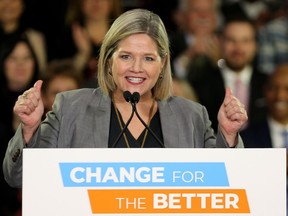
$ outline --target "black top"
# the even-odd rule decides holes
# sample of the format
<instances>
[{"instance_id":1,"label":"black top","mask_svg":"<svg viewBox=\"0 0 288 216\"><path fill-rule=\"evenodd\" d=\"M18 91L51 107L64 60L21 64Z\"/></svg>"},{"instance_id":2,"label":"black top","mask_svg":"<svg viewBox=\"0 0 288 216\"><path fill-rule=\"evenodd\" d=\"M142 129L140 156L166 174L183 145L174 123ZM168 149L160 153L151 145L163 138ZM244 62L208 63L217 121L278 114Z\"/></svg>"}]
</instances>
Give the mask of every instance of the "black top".
<instances>
[{"instance_id":1,"label":"black top","mask_svg":"<svg viewBox=\"0 0 288 216\"><path fill-rule=\"evenodd\" d=\"M127 148L127 146L124 137L125 133L129 144L131 148L140 148L145 135L146 129L144 129L138 139L136 140L130 132L128 128L127 128L117 143L114 147L117 148ZM118 137L122 130L121 130L117 117L114 107L113 103L112 102L111 113L110 125L109 142L108 146L110 149ZM163 137L161 127L159 111L157 111L151 120L150 124L150 128L163 144ZM149 131L148 131L145 143L144 144L143 148L161 148L162 146L155 139L150 133ZM123 120L120 111L119 113L123 128L125 124Z\"/></svg>"}]
</instances>

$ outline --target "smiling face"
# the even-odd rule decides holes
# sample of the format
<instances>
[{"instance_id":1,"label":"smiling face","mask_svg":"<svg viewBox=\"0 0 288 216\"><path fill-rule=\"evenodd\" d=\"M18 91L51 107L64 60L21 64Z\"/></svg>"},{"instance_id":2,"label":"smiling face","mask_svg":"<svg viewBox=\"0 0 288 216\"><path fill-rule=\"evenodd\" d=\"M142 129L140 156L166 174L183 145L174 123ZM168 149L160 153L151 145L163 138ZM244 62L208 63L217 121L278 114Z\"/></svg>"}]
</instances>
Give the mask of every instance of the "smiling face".
<instances>
[{"instance_id":1,"label":"smiling face","mask_svg":"<svg viewBox=\"0 0 288 216\"><path fill-rule=\"evenodd\" d=\"M274 72L266 89L265 94L269 111L270 111L270 115L278 122L283 124L287 124L288 122L288 63L287 65L279 66Z\"/></svg>"},{"instance_id":2,"label":"smiling face","mask_svg":"<svg viewBox=\"0 0 288 216\"><path fill-rule=\"evenodd\" d=\"M156 42L152 38L145 34L135 34L123 39L118 45L117 49L114 53L112 57L112 63L111 67L113 79L116 84L117 88L113 96L123 97L123 92L127 90L131 92L139 92L142 98L152 98L152 89L156 83L158 79L164 64L158 52L158 48Z\"/></svg>"}]
</instances>

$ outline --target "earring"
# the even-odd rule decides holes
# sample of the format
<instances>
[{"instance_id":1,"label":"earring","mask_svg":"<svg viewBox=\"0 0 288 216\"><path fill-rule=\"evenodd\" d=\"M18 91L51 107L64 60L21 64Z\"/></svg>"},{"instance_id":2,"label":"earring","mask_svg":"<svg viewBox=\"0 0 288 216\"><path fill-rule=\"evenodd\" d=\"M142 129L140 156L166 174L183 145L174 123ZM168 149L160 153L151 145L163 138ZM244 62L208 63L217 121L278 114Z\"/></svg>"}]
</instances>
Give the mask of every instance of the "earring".
<instances>
[{"instance_id":1,"label":"earring","mask_svg":"<svg viewBox=\"0 0 288 216\"><path fill-rule=\"evenodd\" d=\"M163 72L161 72L159 76L159 80L162 80L163 78Z\"/></svg>"},{"instance_id":2,"label":"earring","mask_svg":"<svg viewBox=\"0 0 288 216\"><path fill-rule=\"evenodd\" d=\"M112 76L112 72L110 68L108 68L108 74Z\"/></svg>"}]
</instances>

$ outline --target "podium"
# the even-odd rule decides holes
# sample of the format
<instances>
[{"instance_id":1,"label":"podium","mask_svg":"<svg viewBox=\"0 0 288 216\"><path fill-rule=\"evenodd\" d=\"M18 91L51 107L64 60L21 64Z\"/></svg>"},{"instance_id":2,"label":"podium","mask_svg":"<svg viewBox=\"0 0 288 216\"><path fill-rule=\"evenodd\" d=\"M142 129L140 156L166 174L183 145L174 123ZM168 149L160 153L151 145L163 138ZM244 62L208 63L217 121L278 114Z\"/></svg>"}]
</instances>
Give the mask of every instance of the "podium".
<instances>
[{"instance_id":1,"label":"podium","mask_svg":"<svg viewBox=\"0 0 288 216\"><path fill-rule=\"evenodd\" d=\"M222 215L238 215L269 216L273 215L286 216L286 149L186 149L182 148L176 149L91 149L85 148L75 149L23 149L23 216L59 216L130 215L162 216L181 215Z\"/></svg>"}]
</instances>

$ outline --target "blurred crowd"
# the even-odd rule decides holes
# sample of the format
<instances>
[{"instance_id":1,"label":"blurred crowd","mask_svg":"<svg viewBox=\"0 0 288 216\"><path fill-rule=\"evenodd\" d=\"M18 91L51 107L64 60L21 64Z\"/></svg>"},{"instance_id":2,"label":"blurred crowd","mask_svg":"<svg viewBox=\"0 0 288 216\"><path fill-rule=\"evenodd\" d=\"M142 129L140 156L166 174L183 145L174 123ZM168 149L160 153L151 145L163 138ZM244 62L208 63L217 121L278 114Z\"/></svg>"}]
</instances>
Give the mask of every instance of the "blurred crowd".
<instances>
[{"instance_id":1,"label":"blurred crowd","mask_svg":"<svg viewBox=\"0 0 288 216\"><path fill-rule=\"evenodd\" d=\"M13 114L13 106L19 95L32 86L36 80L40 79L44 81L42 91L45 108L45 113L51 110L55 95L59 92L79 88L97 88L97 60L102 41L111 24L120 14L129 9L136 8L145 8L151 10L160 15L166 27L170 40L174 86L174 94L191 100L199 102L207 108L212 124L213 129L217 132L217 113L225 95L225 88L229 86L247 109L249 120L241 132L245 147L250 148L286 148L284 135L288 130L288 1L284 0L156 0L6 0L0 0L0 83L1 110L0 120L1 164L9 140L13 135L20 122ZM21 190L11 188L5 183L1 169L0 182L2 201L0 205L0 216L12 216L21 215Z\"/></svg>"}]
</instances>

